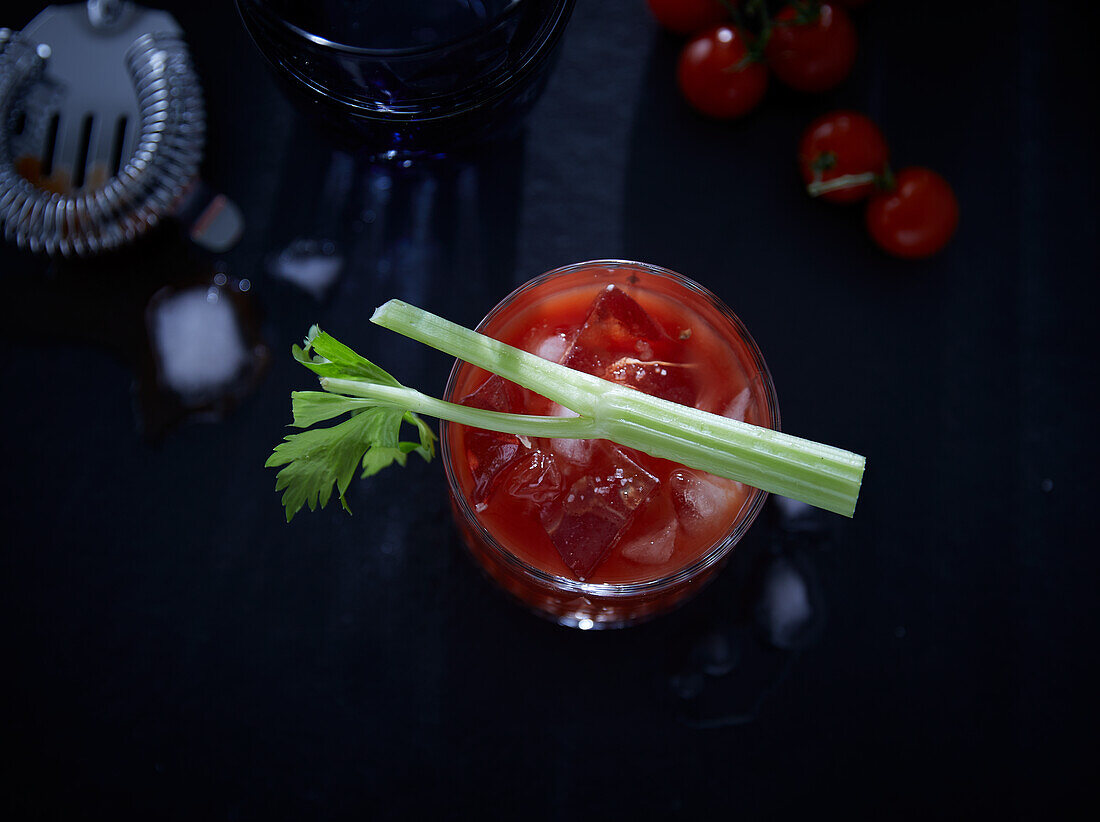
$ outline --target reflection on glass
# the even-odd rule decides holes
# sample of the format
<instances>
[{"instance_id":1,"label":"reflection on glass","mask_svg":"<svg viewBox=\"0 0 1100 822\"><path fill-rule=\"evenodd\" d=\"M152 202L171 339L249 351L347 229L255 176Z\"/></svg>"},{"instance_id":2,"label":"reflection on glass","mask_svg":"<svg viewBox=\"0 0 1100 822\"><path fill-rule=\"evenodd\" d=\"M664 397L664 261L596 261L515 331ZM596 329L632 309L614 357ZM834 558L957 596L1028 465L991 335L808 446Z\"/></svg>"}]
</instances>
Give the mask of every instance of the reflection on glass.
<instances>
[{"instance_id":1,"label":"reflection on glass","mask_svg":"<svg viewBox=\"0 0 1100 822\"><path fill-rule=\"evenodd\" d=\"M513 130L541 92L559 39L572 11L574 0L419 0L409 3L377 0L237 0L241 15L252 37L275 70L293 99L350 147L364 148L375 157L388 159L446 153Z\"/></svg>"}]
</instances>

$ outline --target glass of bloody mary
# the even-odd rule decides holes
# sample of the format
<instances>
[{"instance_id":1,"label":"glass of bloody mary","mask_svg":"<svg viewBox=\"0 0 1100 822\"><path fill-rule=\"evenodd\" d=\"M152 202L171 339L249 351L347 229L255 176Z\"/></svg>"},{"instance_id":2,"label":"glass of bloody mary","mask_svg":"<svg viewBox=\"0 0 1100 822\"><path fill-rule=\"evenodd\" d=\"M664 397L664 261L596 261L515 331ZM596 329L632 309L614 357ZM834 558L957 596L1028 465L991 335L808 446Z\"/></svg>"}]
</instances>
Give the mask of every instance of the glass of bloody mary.
<instances>
[{"instance_id":1,"label":"glass of bloody mary","mask_svg":"<svg viewBox=\"0 0 1100 822\"><path fill-rule=\"evenodd\" d=\"M564 440L524 437L443 422L442 448L456 522L475 560L499 584L532 610L561 624L586 629L625 626L669 610L699 590L716 572L762 508L766 492L602 440ZM638 262L594 261L559 268L531 280L504 299L477 327L482 333L564 365L679 403L778 430L779 410L772 380L758 347L736 315L706 288L670 270ZM531 391L461 361L452 370L444 397L452 402L512 413L568 415L572 412Z\"/></svg>"}]
</instances>

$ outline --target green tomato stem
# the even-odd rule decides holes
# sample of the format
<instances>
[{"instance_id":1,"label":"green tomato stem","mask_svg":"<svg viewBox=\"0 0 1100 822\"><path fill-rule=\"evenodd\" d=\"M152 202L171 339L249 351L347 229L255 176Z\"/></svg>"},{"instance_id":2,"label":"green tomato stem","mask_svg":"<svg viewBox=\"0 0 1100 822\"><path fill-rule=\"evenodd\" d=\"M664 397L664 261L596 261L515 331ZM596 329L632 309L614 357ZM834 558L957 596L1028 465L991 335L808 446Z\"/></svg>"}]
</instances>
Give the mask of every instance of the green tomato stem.
<instances>
[{"instance_id":1,"label":"green tomato stem","mask_svg":"<svg viewBox=\"0 0 1100 822\"><path fill-rule=\"evenodd\" d=\"M841 175L826 181L814 181L807 184L807 191L813 198L829 192L848 189L875 183L879 177L873 172L864 172L866 173Z\"/></svg>"}]
</instances>

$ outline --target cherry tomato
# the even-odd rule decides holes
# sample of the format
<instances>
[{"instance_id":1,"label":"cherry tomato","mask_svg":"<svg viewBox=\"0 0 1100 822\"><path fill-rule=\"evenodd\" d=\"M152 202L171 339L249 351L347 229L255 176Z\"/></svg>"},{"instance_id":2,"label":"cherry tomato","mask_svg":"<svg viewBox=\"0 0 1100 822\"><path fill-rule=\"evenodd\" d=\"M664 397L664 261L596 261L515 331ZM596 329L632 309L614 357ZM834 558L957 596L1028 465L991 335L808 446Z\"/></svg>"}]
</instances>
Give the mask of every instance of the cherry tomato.
<instances>
[{"instance_id":1,"label":"cherry tomato","mask_svg":"<svg viewBox=\"0 0 1100 822\"><path fill-rule=\"evenodd\" d=\"M833 88L848 76L855 61L857 42L855 29L844 9L832 3L822 3L817 14L808 18L804 10L792 4L784 6L775 17L775 24L765 50L765 54L768 64L780 81L794 89L805 92L820 92Z\"/></svg>"},{"instance_id":2,"label":"cherry tomato","mask_svg":"<svg viewBox=\"0 0 1100 822\"><path fill-rule=\"evenodd\" d=\"M690 35L726 21L730 16L720 0L647 0L650 10L660 25L667 30L682 35Z\"/></svg>"},{"instance_id":3,"label":"cherry tomato","mask_svg":"<svg viewBox=\"0 0 1100 822\"><path fill-rule=\"evenodd\" d=\"M751 60L744 33L732 26L718 26L697 36L687 43L680 55L678 67L678 83L683 95L692 106L704 114L719 119L731 119L744 115L756 106L764 96L767 86L767 71L761 63Z\"/></svg>"},{"instance_id":4,"label":"cherry tomato","mask_svg":"<svg viewBox=\"0 0 1100 822\"><path fill-rule=\"evenodd\" d=\"M937 252L945 246L955 232L959 217L959 207L951 187L940 175L926 168L910 167L897 172L894 188L878 193L869 200L866 215L866 224L871 237L882 249L895 256L908 259L924 258Z\"/></svg>"},{"instance_id":5,"label":"cherry tomato","mask_svg":"<svg viewBox=\"0 0 1100 822\"><path fill-rule=\"evenodd\" d=\"M881 131L873 121L858 112L841 110L825 114L812 122L802 136L798 151L798 162L805 184L827 182L843 176L872 174L879 178L885 174L888 158L888 148ZM864 199L874 191L876 181L870 180L865 183L816 194L822 199L838 203L851 203Z\"/></svg>"}]
</instances>

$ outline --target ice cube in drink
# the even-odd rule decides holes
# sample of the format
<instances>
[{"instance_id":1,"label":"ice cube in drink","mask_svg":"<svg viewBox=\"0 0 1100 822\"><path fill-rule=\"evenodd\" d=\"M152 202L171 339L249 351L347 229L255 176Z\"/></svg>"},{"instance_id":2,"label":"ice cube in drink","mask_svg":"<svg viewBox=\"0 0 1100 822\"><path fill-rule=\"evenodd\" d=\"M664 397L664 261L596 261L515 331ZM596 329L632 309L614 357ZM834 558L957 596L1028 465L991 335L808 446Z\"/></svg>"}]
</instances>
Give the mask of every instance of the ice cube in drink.
<instances>
[{"instance_id":1,"label":"ice cube in drink","mask_svg":"<svg viewBox=\"0 0 1100 822\"><path fill-rule=\"evenodd\" d=\"M540 508L540 520L565 565L582 581L592 575L633 521L634 513L645 503L658 487L658 480L633 460L621 449L607 442L599 442L588 461L582 465L566 465L565 469L575 477L559 499Z\"/></svg>"},{"instance_id":2,"label":"ice cube in drink","mask_svg":"<svg viewBox=\"0 0 1100 822\"><path fill-rule=\"evenodd\" d=\"M474 482L472 497L475 506L483 505L494 489L505 471L512 463L523 458L531 450L529 442L525 442L515 435L472 428L467 437L466 460ZM522 388L494 374L462 400L463 404L481 409L503 412L522 405Z\"/></svg>"}]
</instances>

